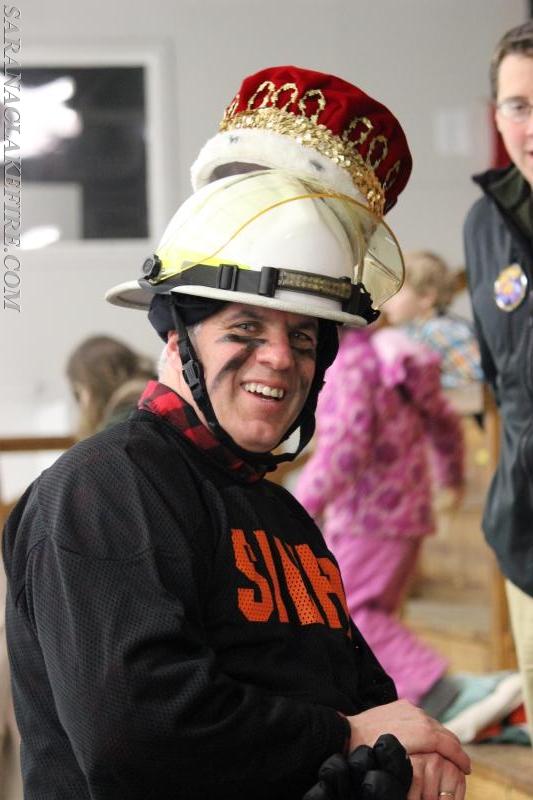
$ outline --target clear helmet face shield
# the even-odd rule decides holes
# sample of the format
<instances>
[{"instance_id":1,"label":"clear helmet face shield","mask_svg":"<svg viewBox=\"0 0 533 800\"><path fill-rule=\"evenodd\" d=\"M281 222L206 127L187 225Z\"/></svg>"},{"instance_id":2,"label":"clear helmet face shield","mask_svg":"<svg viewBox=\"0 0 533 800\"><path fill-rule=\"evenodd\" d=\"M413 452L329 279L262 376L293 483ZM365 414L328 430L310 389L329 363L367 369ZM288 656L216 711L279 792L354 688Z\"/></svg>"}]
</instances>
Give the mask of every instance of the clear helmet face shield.
<instances>
[{"instance_id":1,"label":"clear helmet face shield","mask_svg":"<svg viewBox=\"0 0 533 800\"><path fill-rule=\"evenodd\" d=\"M170 222L153 257L145 262L143 278L112 288L105 297L113 304L148 310L154 294L176 292L233 302L245 303L314 316L353 326L364 326L375 317L380 306L401 288L404 272L401 250L393 233L384 222L361 203L312 180L276 170L263 170L217 180L202 188L183 204Z\"/></svg>"}]
</instances>

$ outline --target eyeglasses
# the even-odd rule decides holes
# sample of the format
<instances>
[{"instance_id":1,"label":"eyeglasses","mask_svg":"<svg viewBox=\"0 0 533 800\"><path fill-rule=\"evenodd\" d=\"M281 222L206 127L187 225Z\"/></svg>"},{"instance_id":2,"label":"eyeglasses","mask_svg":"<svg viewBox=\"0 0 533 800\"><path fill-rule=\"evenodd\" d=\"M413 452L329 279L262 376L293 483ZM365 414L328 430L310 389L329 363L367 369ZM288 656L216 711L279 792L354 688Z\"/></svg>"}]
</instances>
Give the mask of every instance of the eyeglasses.
<instances>
[{"instance_id":1,"label":"eyeglasses","mask_svg":"<svg viewBox=\"0 0 533 800\"><path fill-rule=\"evenodd\" d=\"M498 103L496 107L503 117L517 123L523 123L527 121L533 108L533 104L524 99L516 99L510 98Z\"/></svg>"}]
</instances>

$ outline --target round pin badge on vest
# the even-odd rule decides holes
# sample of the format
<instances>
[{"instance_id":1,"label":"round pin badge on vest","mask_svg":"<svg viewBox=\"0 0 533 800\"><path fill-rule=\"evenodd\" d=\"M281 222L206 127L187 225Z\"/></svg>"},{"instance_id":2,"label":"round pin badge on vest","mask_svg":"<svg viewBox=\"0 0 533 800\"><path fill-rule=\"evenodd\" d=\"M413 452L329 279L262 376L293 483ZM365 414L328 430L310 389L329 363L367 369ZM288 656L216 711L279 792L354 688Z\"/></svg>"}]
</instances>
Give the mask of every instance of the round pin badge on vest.
<instances>
[{"instance_id":1,"label":"round pin badge on vest","mask_svg":"<svg viewBox=\"0 0 533 800\"><path fill-rule=\"evenodd\" d=\"M528 285L528 280L524 272L518 263L513 263L502 270L494 283L494 294L496 305L502 310L506 312L514 311L522 302L526 296Z\"/></svg>"}]
</instances>

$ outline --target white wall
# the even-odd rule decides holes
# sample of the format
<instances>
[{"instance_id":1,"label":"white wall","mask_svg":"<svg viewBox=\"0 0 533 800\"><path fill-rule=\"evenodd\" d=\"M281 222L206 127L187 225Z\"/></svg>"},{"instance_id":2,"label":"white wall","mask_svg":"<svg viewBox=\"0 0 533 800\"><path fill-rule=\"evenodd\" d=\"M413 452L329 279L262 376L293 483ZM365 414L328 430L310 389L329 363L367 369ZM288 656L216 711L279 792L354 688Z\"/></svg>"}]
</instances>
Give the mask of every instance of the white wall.
<instances>
[{"instance_id":1,"label":"white wall","mask_svg":"<svg viewBox=\"0 0 533 800\"><path fill-rule=\"evenodd\" d=\"M153 144L164 157L164 173L159 187L163 216L168 217L189 191L188 168L201 144L214 133L225 104L230 100L244 75L273 63L292 63L332 72L354 82L387 104L402 121L411 144L415 165L411 182L389 220L404 247L432 247L457 264L461 259L461 225L465 212L476 195L468 175L487 166L489 155L484 114L488 95L487 67L492 48L503 31L526 18L526 0L269 0L122 0L60 1L25 0L22 4L22 57L34 47L50 47L53 54L65 47L133 47L146 41L163 50L164 125ZM102 298L106 287L137 276L153 244L73 245L22 253L22 312L0 310L0 340L1 354L0 433L36 430L38 409L65 397L67 390L61 373L69 350L85 336L100 331L123 337L137 348L156 355L160 344L142 314L106 306Z\"/></svg>"}]
</instances>

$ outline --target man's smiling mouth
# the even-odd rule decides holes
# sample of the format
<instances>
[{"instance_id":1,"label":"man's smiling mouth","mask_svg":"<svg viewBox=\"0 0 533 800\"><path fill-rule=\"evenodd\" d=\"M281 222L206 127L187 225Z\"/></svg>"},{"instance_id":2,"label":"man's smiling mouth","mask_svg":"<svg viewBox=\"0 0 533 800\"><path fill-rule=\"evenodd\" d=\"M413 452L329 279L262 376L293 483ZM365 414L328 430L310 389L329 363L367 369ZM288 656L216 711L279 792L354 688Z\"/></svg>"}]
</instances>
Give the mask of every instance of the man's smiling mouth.
<instances>
[{"instance_id":1,"label":"man's smiling mouth","mask_svg":"<svg viewBox=\"0 0 533 800\"><path fill-rule=\"evenodd\" d=\"M283 399L286 390L269 386L264 384L252 382L243 383L243 387L248 393L257 394L262 396L279 400Z\"/></svg>"}]
</instances>

